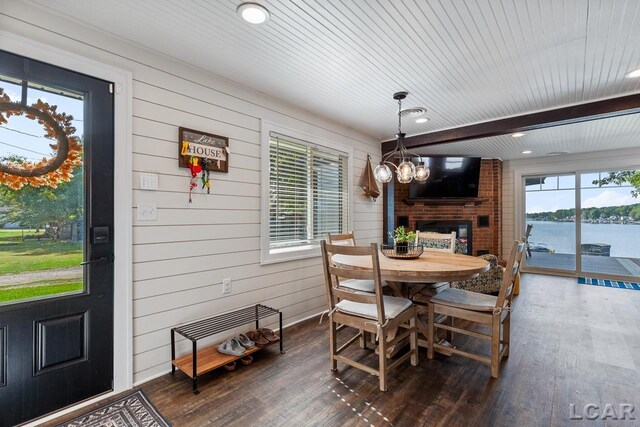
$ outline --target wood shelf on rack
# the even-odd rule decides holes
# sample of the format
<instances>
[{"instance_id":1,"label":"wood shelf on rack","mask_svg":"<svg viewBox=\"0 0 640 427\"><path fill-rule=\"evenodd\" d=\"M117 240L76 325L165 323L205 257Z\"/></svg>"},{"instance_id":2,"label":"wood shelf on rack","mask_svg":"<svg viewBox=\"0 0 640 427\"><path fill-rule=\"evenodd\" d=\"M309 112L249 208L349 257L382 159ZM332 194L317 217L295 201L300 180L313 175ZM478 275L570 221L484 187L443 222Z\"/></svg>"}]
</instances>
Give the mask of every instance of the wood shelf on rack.
<instances>
[{"instance_id":1,"label":"wood shelf on rack","mask_svg":"<svg viewBox=\"0 0 640 427\"><path fill-rule=\"evenodd\" d=\"M256 331L260 329L260 320L277 314L280 334L279 341L280 353L284 353L283 344L283 335L282 312L273 308L258 304L246 307L178 326L171 329L171 371L173 375L177 368L191 378L194 394L198 394L197 383L200 375L218 368L235 361L247 355L254 353L264 347L255 347L238 356L222 354L217 351L217 344L198 349L197 341L231 329L254 323ZM191 341L192 353L180 357L176 357L176 333ZM195 365L198 371L194 374L193 369ZM269 343L266 347L274 343Z\"/></svg>"},{"instance_id":2,"label":"wood shelf on rack","mask_svg":"<svg viewBox=\"0 0 640 427\"><path fill-rule=\"evenodd\" d=\"M217 350L217 344L203 348L197 351L197 376L211 371L238 360L246 356L254 353L264 348L270 347L273 343L261 347L255 346L254 348L246 350L241 356L236 356L219 353ZM191 353L189 353L172 361L172 364L188 376L193 379L193 358Z\"/></svg>"},{"instance_id":3,"label":"wood shelf on rack","mask_svg":"<svg viewBox=\"0 0 640 427\"><path fill-rule=\"evenodd\" d=\"M403 201L406 205L413 206L417 204L430 205L459 205L476 206L484 202L490 201L488 198L476 198L471 197L467 198L424 198L404 199Z\"/></svg>"}]
</instances>

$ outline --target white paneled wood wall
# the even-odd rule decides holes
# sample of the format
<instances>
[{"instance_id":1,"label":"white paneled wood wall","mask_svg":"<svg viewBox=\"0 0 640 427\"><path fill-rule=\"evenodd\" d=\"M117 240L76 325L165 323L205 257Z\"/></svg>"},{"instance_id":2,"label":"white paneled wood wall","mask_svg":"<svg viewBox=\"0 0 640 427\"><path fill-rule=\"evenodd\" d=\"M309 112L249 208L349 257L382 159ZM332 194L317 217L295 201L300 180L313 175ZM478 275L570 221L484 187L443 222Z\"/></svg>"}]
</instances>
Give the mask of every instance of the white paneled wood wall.
<instances>
[{"instance_id":1,"label":"white paneled wood wall","mask_svg":"<svg viewBox=\"0 0 640 427\"><path fill-rule=\"evenodd\" d=\"M568 172L611 171L625 170L627 168L640 168L640 147L631 149L599 151L572 155L539 157L523 160L511 160L503 162L503 208L502 223L503 249L509 247L509 243L524 235L524 199L522 187L522 176L546 173L550 174ZM502 253L503 258L509 254Z\"/></svg>"},{"instance_id":2,"label":"white paneled wood wall","mask_svg":"<svg viewBox=\"0 0 640 427\"><path fill-rule=\"evenodd\" d=\"M286 325L316 314L326 308L320 258L261 266L259 260L260 119L264 119L317 136L352 146L354 153L354 228L361 243L379 241L382 235L382 197L373 203L363 197L357 185L369 153L375 160L379 158L379 142L359 133L222 78L182 64L168 57L127 43L112 35L101 33L23 3L1 1L0 29L116 67L133 72L133 228L133 316L134 382L138 383L167 371L170 366L169 327L191 320L259 302L283 310ZM213 173L211 196L195 191L192 205L188 204L188 170L177 167L178 125L229 137L231 154L228 174ZM142 202L157 203L159 220L139 222L135 218L135 206ZM138 176L142 171L159 174L159 191L139 190ZM221 282L226 277L232 278L233 293L222 297ZM186 342L180 342L179 351L187 350Z\"/></svg>"}]
</instances>

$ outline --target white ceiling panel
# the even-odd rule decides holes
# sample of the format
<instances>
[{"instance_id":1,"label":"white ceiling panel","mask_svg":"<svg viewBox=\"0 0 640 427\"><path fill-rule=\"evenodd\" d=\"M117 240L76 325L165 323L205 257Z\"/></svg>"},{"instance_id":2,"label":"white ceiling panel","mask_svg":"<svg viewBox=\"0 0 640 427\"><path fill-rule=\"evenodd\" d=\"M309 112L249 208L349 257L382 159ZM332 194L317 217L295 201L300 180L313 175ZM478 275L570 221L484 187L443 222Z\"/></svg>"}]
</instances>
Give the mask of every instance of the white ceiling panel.
<instances>
[{"instance_id":1,"label":"white ceiling panel","mask_svg":"<svg viewBox=\"0 0 640 427\"><path fill-rule=\"evenodd\" d=\"M426 125L405 119L403 130L409 134L422 133L640 91L640 79L624 79L625 73L640 66L640 0L428 0L256 0L271 11L271 20L261 26L247 25L235 12L239 0L50 0L33 0L43 7L241 83L367 133L382 140L393 137L396 126L396 105L391 95L398 90L410 91L404 106L425 106L431 119Z\"/></svg>"},{"instance_id":2,"label":"white ceiling panel","mask_svg":"<svg viewBox=\"0 0 640 427\"><path fill-rule=\"evenodd\" d=\"M514 138L509 135L505 135L424 147L413 150L416 154L425 155L448 155L479 156L488 158L515 159L522 159L532 157L542 157L554 152L566 152L570 154L635 147L640 147L640 114L632 114L623 116L535 130L527 132L521 138ZM532 151L524 155L523 151Z\"/></svg>"}]
</instances>

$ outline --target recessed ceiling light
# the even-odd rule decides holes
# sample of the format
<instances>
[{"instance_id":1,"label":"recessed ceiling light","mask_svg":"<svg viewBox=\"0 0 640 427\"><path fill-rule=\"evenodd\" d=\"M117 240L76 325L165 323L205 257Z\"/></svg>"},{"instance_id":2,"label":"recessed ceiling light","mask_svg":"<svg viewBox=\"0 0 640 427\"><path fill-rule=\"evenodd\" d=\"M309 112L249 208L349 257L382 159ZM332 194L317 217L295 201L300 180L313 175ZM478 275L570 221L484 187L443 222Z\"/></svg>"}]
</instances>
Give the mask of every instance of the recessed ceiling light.
<instances>
[{"instance_id":1,"label":"recessed ceiling light","mask_svg":"<svg viewBox=\"0 0 640 427\"><path fill-rule=\"evenodd\" d=\"M264 23L269 20L270 14L268 10L263 6L259 4L249 2L240 4L237 9L237 13L247 22L253 24L260 24Z\"/></svg>"},{"instance_id":2,"label":"recessed ceiling light","mask_svg":"<svg viewBox=\"0 0 640 427\"><path fill-rule=\"evenodd\" d=\"M517 132L510 135L514 138L518 138L524 136L525 134L521 132Z\"/></svg>"},{"instance_id":3,"label":"recessed ceiling light","mask_svg":"<svg viewBox=\"0 0 640 427\"><path fill-rule=\"evenodd\" d=\"M530 150L526 150L522 151L522 154L530 154L533 152Z\"/></svg>"},{"instance_id":4,"label":"recessed ceiling light","mask_svg":"<svg viewBox=\"0 0 640 427\"><path fill-rule=\"evenodd\" d=\"M416 119L416 123L425 123L429 121L431 119L423 117L421 118Z\"/></svg>"},{"instance_id":5,"label":"recessed ceiling light","mask_svg":"<svg viewBox=\"0 0 640 427\"><path fill-rule=\"evenodd\" d=\"M548 152L547 155L552 156L560 156L569 154L569 152L567 151L556 151L552 152Z\"/></svg>"},{"instance_id":6,"label":"recessed ceiling light","mask_svg":"<svg viewBox=\"0 0 640 427\"><path fill-rule=\"evenodd\" d=\"M636 78L640 77L640 68L639 68L626 73L625 76L627 78Z\"/></svg>"}]
</instances>

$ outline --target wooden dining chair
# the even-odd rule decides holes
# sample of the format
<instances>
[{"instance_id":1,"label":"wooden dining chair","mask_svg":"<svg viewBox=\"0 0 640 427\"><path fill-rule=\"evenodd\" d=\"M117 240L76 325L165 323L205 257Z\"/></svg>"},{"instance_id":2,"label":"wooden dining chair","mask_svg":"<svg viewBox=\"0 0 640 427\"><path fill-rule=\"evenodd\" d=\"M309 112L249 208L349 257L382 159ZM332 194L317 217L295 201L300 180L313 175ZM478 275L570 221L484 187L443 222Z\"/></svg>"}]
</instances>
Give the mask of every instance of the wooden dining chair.
<instances>
[{"instance_id":1,"label":"wooden dining chair","mask_svg":"<svg viewBox=\"0 0 640 427\"><path fill-rule=\"evenodd\" d=\"M439 252L455 253L456 249L456 232L447 233L425 232L416 231L416 244L421 245L426 252L430 251ZM429 298L446 288L450 287L450 282L437 282L435 283L427 283L413 286L409 296L413 302L422 306L426 306Z\"/></svg>"},{"instance_id":2,"label":"wooden dining chair","mask_svg":"<svg viewBox=\"0 0 640 427\"><path fill-rule=\"evenodd\" d=\"M356 246L355 236L353 230L352 232L340 234L336 234L328 233L327 238L328 243L335 245Z\"/></svg>"},{"instance_id":3,"label":"wooden dining chair","mask_svg":"<svg viewBox=\"0 0 640 427\"><path fill-rule=\"evenodd\" d=\"M456 249L456 234L455 230L450 233L422 232L418 231L416 233L416 244L423 246L423 250L431 251L435 251L455 253Z\"/></svg>"},{"instance_id":4,"label":"wooden dining chair","mask_svg":"<svg viewBox=\"0 0 640 427\"><path fill-rule=\"evenodd\" d=\"M388 372L410 358L411 365L418 366L418 355L416 317L416 309L408 299L383 295L379 260L378 247L375 243L365 247L334 245L321 241L321 248L325 278L325 284L329 308L330 366L332 371L337 370L337 361L379 377L379 386L381 391L387 391L387 378ZM379 336L379 365L376 369L341 355L343 351L359 339L363 342L365 331ZM372 261L372 270L362 270L337 267L331 263L331 256L339 254L353 256L369 256ZM374 294L356 292L336 286L342 278L373 280L375 285ZM390 364L386 358L387 348L398 343L408 337L410 341L410 350ZM357 334L340 347L337 346L337 325L345 325L358 330ZM398 331L398 327L404 331L396 333L393 339L387 340L391 332Z\"/></svg>"},{"instance_id":5,"label":"wooden dining chair","mask_svg":"<svg viewBox=\"0 0 640 427\"><path fill-rule=\"evenodd\" d=\"M527 257L528 258L532 256L531 251L529 239L532 230L533 224L527 224L525 234L525 251L526 249L525 257Z\"/></svg>"},{"instance_id":6,"label":"wooden dining chair","mask_svg":"<svg viewBox=\"0 0 640 427\"><path fill-rule=\"evenodd\" d=\"M371 293L374 293L374 284L373 280L348 279L340 281L340 286L346 288L356 291ZM332 245L351 246L356 246L354 232L349 232L351 233L337 234L327 233L327 242ZM383 282L383 287L387 284Z\"/></svg>"},{"instance_id":7,"label":"wooden dining chair","mask_svg":"<svg viewBox=\"0 0 640 427\"><path fill-rule=\"evenodd\" d=\"M498 378L500 361L509 355L510 335L511 303L514 287L525 245L524 238L520 241L514 241L511 250L501 288L498 296L487 295L453 288L446 289L432 297L428 305L428 358L432 360L435 349L447 354L454 353L480 361L491 365L491 377ZM457 348L440 344L435 342L437 329L443 329L452 333L459 333L473 337L491 341L491 352L490 357L465 351ZM487 334L472 330L434 322L435 316L439 314L485 325L490 325L491 333Z\"/></svg>"}]
</instances>

